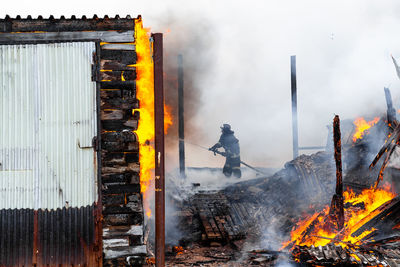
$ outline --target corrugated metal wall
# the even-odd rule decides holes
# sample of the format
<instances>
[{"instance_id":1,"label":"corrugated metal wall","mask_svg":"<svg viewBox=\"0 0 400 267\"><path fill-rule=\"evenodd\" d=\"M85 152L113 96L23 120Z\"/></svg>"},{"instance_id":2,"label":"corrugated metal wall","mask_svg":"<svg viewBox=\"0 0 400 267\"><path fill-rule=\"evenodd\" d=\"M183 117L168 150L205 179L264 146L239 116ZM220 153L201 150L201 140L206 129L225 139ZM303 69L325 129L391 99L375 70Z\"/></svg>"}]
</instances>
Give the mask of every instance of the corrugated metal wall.
<instances>
[{"instance_id":1,"label":"corrugated metal wall","mask_svg":"<svg viewBox=\"0 0 400 267\"><path fill-rule=\"evenodd\" d=\"M100 238L97 232L101 229L96 225L95 206L88 206L80 208L66 208L49 211L45 210L36 211L29 209L0 210L0 266L32 266L34 263L37 266L58 266L61 264L68 266L74 265L79 266L97 266L101 265L101 260L95 251L100 251Z\"/></svg>"},{"instance_id":2,"label":"corrugated metal wall","mask_svg":"<svg viewBox=\"0 0 400 267\"><path fill-rule=\"evenodd\" d=\"M101 266L101 211L98 201L97 153L92 146L92 140L97 134L96 83L92 81L93 54L97 48L94 42L76 42L70 43L7 45L0 45L0 211L0 266L60 266Z\"/></svg>"},{"instance_id":3,"label":"corrugated metal wall","mask_svg":"<svg viewBox=\"0 0 400 267\"><path fill-rule=\"evenodd\" d=\"M92 146L92 139L96 134L96 83L91 81L91 67L96 44L92 42L77 42L73 43L38 44L34 45L0 45L0 52L0 165L0 209L16 208L45 209L54 209L66 207L79 207L91 205L97 200L97 166L96 154Z\"/></svg>"}]
</instances>

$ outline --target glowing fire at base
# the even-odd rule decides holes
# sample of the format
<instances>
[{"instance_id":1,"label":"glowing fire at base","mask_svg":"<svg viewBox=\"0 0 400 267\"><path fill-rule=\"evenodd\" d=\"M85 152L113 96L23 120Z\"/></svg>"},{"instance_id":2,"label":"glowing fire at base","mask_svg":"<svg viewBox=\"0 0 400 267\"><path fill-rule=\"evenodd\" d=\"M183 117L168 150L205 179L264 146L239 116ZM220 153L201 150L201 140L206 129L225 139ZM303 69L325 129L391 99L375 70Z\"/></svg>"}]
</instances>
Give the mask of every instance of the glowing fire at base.
<instances>
[{"instance_id":1,"label":"glowing fire at base","mask_svg":"<svg viewBox=\"0 0 400 267\"><path fill-rule=\"evenodd\" d=\"M332 241L333 238L343 242L341 243L337 243L343 247L347 246L346 243L356 244L376 229L370 229L355 237L351 235L364 224L368 220L377 215L376 209L388 201L393 199L396 195L391 190L390 186L386 184L382 188L374 190L373 188L363 190L361 194L356 194L352 191L344 191L344 200L345 206L350 205L350 208L345 209L345 222L344 229L338 236L338 233L330 231L326 226L327 219L329 215L329 206L326 206L323 211L314 214L296 224L295 228L291 233L291 238L292 239L282 244L284 249L290 245L311 246L311 245L318 246L324 246Z\"/></svg>"},{"instance_id":2,"label":"glowing fire at base","mask_svg":"<svg viewBox=\"0 0 400 267\"><path fill-rule=\"evenodd\" d=\"M363 117L359 117L361 118L357 118L354 122L354 126L355 124L356 128L355 132L353 136L353 142L355 142L359 139L362 139L364 135L366 130L367 130L377 123L378 122L380 118L379 117L375 117L374 120L367 122Z\"/></svg>"},{"instance_id":3,"label":"glowing fire at base","mask_svg":"<svg viewBox=\"0 0 400 267\"><path fill-rule=\"evenodd\" d=\"M155 134L154 123L154 66L152 58L152 44L150 41L150 30L143 27L142 18L135 19L135 42L137 57L137 63L133 65L136 69L136 96L140 104L140 108L132 112L140 111L140 118L136 132L139 142L140 181L141 188L141 192L143 195L143 202L145 213L149 219L151 216L151 212L149 198L151 195L150 187L153 182L153 174L155 166L155 152L153 143ZM172 118L169 107L165 107L165 133L172 122Z\"/></svg>"}]
</instances>

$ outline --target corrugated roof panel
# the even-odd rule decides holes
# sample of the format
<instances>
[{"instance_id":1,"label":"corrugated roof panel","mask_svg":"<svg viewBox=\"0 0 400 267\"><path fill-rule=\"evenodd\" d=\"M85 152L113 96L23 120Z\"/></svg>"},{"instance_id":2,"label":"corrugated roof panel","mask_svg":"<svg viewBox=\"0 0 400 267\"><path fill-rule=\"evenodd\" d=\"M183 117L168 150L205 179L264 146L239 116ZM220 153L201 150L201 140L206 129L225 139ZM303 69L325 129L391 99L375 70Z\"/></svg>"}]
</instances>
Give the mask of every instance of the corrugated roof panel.
<instances>
[{"instance_id":1,"label":"corrugated roof panel","mask_svg":"<svg viewBox=\"0 0 400 267\"><path fill-rule=\"evenodd\" d=\"M0 87L0 100L2 113L0 117L1 132L0 141L0 208L18 208L51 209L66 207L80 207L93 204L97 199L96 153L92 147L92 140L96 133L96 85L91 80L91 68L95 46L94 42L77 42L73 43L63 43L28 45L0 45Z\"/></svg>"}]
</instances>

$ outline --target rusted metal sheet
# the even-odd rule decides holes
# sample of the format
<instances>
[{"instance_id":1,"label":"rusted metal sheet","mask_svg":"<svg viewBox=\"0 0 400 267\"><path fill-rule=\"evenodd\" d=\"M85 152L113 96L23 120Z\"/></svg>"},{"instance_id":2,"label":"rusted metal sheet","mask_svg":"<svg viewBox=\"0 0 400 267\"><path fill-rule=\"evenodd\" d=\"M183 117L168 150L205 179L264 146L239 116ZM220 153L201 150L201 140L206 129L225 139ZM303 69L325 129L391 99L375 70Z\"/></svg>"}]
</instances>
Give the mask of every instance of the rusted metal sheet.
<instances>
[{"instance_id":1,"label":"rusted metal sheet","mask_svg":"<svg viewBox=\"0 0 400 267\"><path fill-rule=\"evenodd\" d=\"M165 265L165 164L164 160L165 156L164 137L164 98L163 75L163 37L162 33L151 34L154 40L154 96L155 130L155 207L155 217L156 239L155 243L156 255L156 266L161 267Z\"/></svg>"},{"instance_id":2,"label":"rusted metal sheet","mask_svg":"<svg viewBox=\"0 0 400 267\"><path fill-rule=\"evenodd\" d=\"M96 232L101 231L101 227L96 219L96 206L88 206L80 208L66 208L54 210L43 210L35 211L31 209L18 209L0 210L0 266L30 266L34 264L41 266L65 264L67 266L75 265L88 266L101 266L101 240Z\"/></svg>"}]
</instances>

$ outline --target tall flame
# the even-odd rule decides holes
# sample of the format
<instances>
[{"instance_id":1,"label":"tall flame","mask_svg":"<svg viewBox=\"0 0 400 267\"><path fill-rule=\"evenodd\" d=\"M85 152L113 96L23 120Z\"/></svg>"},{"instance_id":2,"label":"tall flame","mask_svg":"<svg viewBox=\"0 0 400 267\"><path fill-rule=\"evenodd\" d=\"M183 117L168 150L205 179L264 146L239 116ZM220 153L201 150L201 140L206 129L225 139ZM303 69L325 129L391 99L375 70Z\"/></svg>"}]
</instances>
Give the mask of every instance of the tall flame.
<instances>
[{"instance_id":1,"label":"tall flame","mask_svg":"<svg viewBox=\"0 0 400 267\"><path fill-rule=\"evenodd\" d=\"M139 145L140 177L141 192L143 196L144 209L148 217L151 217L151 211L149 202L150 190L150 186L152 182L152 173L155 167L154 157L155 153L154 147L151 143L155 136L154 124L154 66L152 58L151 44L149 38L149 29L144 29L141 17L135 20L135 46L137 57L137 61L135 65L136 71L136 96L139 101L140 106L139 110L134 110L133 112L140 111L140 118L136 132L138 137Z\"/></svg>"},{"instance_id":2,"label":"tall flame","mask_svg":"<svg viewBox=\"0 0 400 267\"><path fill-rule=\"evenodd\" d=\"M366 230L361 234L355 237L351 235L364 224L368 220L375 216L378 211L376 209L396 196L391 190L390 186L387 184L380 188L376 189L372 188L363 190L360 194L356 194L352 191L345 191L343 196L345 204L351 204L353 207L358 204L363 204L356 208L349 208L345 209L345 221L344 230L340 233L342 243L338 243L344 247L347 243L356 244L363 238L375 230L375 229ZM283 244L283 248L288 246L290 244L310 246L312 245L317 246L323 246L331 242L331 239L335 238L338 234L333 231L331 231L326 227L326 220L329 215L329 206L326 206L323 211L316 213L297 223L295 229L292 230L291 235L291 239Z\"/></svg>"},{"instance_id":3,"label":"tall flame","mask_svg":"<svg viewBox=\"0 0 400 267\"><path fill-rule=\"evenodd\" d=\"M154 138L155 134L154 123L154 65L152 57L152 44L150 41L150 29L143 27L141 16L135 20L135 42L137 57L137 62L133 65L136 69L136 96L139 101L140 108L132 111L135 112L140 111L140 118L136 132L139 142L140 181L141 188L141 192L143 196L144 210L149 219L151 216L150 199L151 193L150 186L152 185L154 176L155 160ZM164 105L165 112L164 117L164 130L166 133L168 129L172 124L172 118L169 107Z\"/></svg>"},{"instance_id":4,"label":"tall flame","mask_svg":"<svg viewBox=\"0 0 400 267\"><path fill-rule=\"evenodd\" d=\"M372 121L367 122L363 117L359 117L361 118L357 118L354 122L354 124L356 127L355 133L353 135L353 142L355 142L359 139L362 139L364 135L366 130L367 130L377 123L378 122L380 118L379 117L375 117Z\"/></svg>"}]
</instances>

